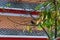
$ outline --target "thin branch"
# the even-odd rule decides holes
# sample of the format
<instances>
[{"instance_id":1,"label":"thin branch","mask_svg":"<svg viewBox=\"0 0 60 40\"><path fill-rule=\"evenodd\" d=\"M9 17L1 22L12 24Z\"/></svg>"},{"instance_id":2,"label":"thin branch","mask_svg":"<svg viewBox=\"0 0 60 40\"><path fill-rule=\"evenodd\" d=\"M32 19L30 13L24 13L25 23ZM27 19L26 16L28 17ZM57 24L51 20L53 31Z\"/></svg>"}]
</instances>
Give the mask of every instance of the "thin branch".
<instances>
[{"instance_id":1,"label":"thin branch","mask_svg":"<svg viewBox=\"0 0 60 40\"><path fill-rule=\"evenodd\" d=\"M45 28L41 26L44 31L47 35L50 40L50 37L48 33L45 29Z\"/></svg>"}]
</instances>

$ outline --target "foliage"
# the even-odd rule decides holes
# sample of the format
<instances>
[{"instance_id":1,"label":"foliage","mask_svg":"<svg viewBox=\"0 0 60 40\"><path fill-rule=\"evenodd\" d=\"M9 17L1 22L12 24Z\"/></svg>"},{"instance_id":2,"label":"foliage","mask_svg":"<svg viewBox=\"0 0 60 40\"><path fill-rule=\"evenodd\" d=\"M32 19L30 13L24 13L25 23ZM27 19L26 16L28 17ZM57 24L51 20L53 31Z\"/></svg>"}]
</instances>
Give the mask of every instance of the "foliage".
<instances>
[{"instance_id":1,"label":"foliage","mask_svg":"<svg viewBox=\"0 0 60 40\"><path fill-rule=\"evenodd\" d=\"M43 19L42 18L43 21L39 23L43 26L42 27L47 27L48 29L47 28L48 31L47 32L51 40L51 37L53 39L55 35L55 32L53 31L57 31L52 28L55 28L57 26L56 30L58 27L58 31L57 29L58 33L57 33L59 37L60 33L60 28L59 30L60 22L60 14L59 10L60 6L60 0L57 0L57 6L55 6L54 2L53 4L54 0L50 0L47 2L42 3L37 6L36 6L35 10L41 10ZM57 21L55 21L56 19L57 17ZM40 17L41 17L41 16L40 15ZM43 29L44 28L42 28L42 29ZM44 31L45 31L45 30L44 29Z\"/></svg>"}]
</instances>

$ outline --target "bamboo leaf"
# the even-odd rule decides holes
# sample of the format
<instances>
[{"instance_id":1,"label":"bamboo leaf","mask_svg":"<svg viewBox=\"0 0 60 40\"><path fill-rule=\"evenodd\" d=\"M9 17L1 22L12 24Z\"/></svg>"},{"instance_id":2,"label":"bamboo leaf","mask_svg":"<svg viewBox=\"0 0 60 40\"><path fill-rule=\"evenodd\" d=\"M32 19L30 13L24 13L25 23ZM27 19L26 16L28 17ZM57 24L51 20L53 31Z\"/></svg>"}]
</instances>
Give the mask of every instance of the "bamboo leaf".
<instances>
[{"instance_id":1,"label":"bamboo leaf","mask_svg":"<svg viewBox=\"0 0 60 40\"><path fill-rule=\"evenodd\" d=\"M48 2L43 2L45 3L42 3L36 6L35 9L35 10L39 10L43 8L48 5Z\"/></svg>"},{"instance_id":2,"label":"bamboo leaf","mask_svg":"<svg viewBox=\"0 0 60 40\"><path fill-rule=\"evenodd\" d=\"M42 30L41 26L39 24L37 29L39 30Z\"/></svg>"},{"instance_id":3,"label":"bamboo leaf","mask_svg":"<svg viewBox=\"0 0 60 40\"><path fill-rule=\"evenodd\" d=\"M30 29L30 26L27 25L26 28L29 32Z\"/></svg>"},{"instance_id":4,"label":"bamboo leaf","mask_svg":"<svg viewBox=\"0 0 60 40\"><path fill-rule=\"evenodd\" d=\"M51 23L48 19L46 22L45 20L45 24L47 28L50 28L51 27Z\"/></svg>"},{"instance_id":5,"label":"bamboo leaf","mask_svg":"<svg viewBox=\"0 0 60 40\"><path fill-rule=\"evenodd\" d=\"M34 8L36 9L34 10L40 10L40 7L41 9L44 5L43 6L44 3L40 4Z\"/></svg>"},{"instance_id":6,"label":"bamboo leaf","mask_svg":"<svg viewBox=\"0 0 60 40\"><path fill-rule=\"evenodd\" d=\"M26 27L29 32L32 33L32 31L31 26L27 25Z\"/></svg>"},{"instance_id":7,"label":"bamboo leaf","mask_svg":"<svg viewBox=\"0 0 60 40\"><path fill-rule=\"evenodd\" d=\"M10 7L12 5L9 3L5 5L8 7Z\"/></svg>"}]
</instances>

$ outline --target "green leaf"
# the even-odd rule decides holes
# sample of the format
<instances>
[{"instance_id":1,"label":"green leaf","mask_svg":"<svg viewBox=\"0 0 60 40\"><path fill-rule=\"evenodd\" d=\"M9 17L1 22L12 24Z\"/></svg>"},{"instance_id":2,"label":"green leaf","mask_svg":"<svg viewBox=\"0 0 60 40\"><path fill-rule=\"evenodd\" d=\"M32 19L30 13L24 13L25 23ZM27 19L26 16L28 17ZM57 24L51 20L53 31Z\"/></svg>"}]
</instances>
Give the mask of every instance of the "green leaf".
<instances>
[{"instance_id":1,"label":"green leaf","mask_svg":"<svg viewBox=\"0 0 60 40\"><path fill-rule=\"evenodd\" d=\"M41 6L42 8L44 3L41 4L37 5L35 8L35 10L40 10Z\"/></svg>"},{"instance_id":2,"label":"green leaf","mask_svg":"<svg viewBox=\"0 0 60 40\"><path fill-rule=\"evenodd\" d=\"M49 2L53 2L53 0L48 0Z\"/></svg>"},{"instance_id":3,"label":"green leaf","mask_svg":"<svg viewBox=\"0 0 60 40\"><path fill-rule=\"evenodd\" d=\"M50 6L50 10L51 12L55 10L55 8L53 4L51 2Z\"/></svg>"},{"instance_id":4,"label":"green leaf","mask_svg":"<svg viewBox=\"0 0 60 40\"><path fill-rule=\"evenodd\" d=\"M29 32L30 29L30 26L27 25L26 28Z\"/></svg>"},{"instance_id":5,"label":"green leaf","mask_svg":"<svg viewBox=\"0 0 60 40\"><path fill-rule=\"evenodd\" d=\"M60 0L56 0L59 2L60 4Z\"/></svg>"},{"instance_id":6,"label":"green leaf","mask_svg":"<svg viewBox=\"0 0 60 40\"><path fill-rule=\"evenodd\" d=\"M60 7L60 3L57 4L59 10Z\"/></svg>"},{"instance_id":7,"label":"green leaf","mask_svg":"<svg viewBox=\"0 0 60 40\"><path fill-rule=\"evenodd\" d=\"M43 20L46 18L47 14L47 10L45 9L43 12Z\"/></svg>"},{"instance_id":8,"label":"green leaf","mask_svg":"<svg viewBox=\"0 0 60 40\"><path fill-rule=\"evenodd\" d=\"M45 23L46 27L49 28L51 27L51 22L48 20L46 20Z\"/></svg>"},{"instance_id":9,"label":"green leaf","mask_svg":"<svg viewBox=\"0 0 60 40\"><path fill-rule=\"evenodd\" d=\"M32 30L30 25L27 25L26 28L31 34L32 32Z\"/></svg>"},{"instance_id":10,"label":"green leaf","mask_svg":"<svg viewBox=\"0 0 60 40\"><path fill-rule=\"evenodd\" d=\"M38 25L38 30L42 30L41 25Z\"/></svg>"},{"instance_id":11,"label":"green leaf","mask_svg":"<svg viewBox=\"0 0 60 40\"><path fill-rule=\"evenodd\" d=\"M54 37L54 33L53 32L49 32L50 34L50 36L51 40L55 39L52 37Z\"/></svg>"},{"instance_id":12,"label":"green leaf","mask_svg":"<svg viewBox=\"0 0 60 40\"><path fill-rule=\"evenodd\" d=\"M5 5L8 7L10 7L12 5L9 3Z\"/></svg>"},{"instance_id":13,"label":"green leaf","mask_svg":"<svg viewBox=\"0 0 60 40\"><path fill-rule=\"evenodd\" d=\"M52 16L50 15L52 15L50 11L47 13L47 18L50 22L50 20Z\"/></svg>"},{"instance_id":14,"label":"green leaf","mask_svg":"<svg viewBox=\"0 0 60 40\"><path fill-rule=\"evenodd\" d=\"M35 10L39 10L43 7L44 7L48 5L48 2L44 2L46 3L42 3L36 6L35 9Z\"/></svg>"},{"instance_id":15,"label":"green leaf","mask_svg":"<svg viewBox=\"0 0 60 40\"><path fill-rule=\"evenodd\" d=\"M58 25L58 31L60 31L60 25Z\"/></svg>"},{"instance_id":16,"label":"green leaf","mask_svg":"<svg viewBox=\"0 0 60 40\"><path fill-rule=\"evenodd\" d=\"M32 29L30 29L29 32L32 33Z\"/></svg>"}]
</instances>

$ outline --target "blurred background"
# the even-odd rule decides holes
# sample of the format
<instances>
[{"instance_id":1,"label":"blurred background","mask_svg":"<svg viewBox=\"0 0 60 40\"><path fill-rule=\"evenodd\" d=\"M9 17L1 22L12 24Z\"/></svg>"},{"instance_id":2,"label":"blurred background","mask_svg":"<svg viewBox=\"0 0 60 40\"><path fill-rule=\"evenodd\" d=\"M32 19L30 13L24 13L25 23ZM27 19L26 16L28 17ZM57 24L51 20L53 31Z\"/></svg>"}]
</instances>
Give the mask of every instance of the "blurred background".
<instances>
[{"instance_id":1,"label":"blurred background","mask_svg":"<svg viewBox=\"0 0 60 40\"><path fill-rule=\"evenodd\" d=\"M33 36L46 36L45 32L41 29L37 29L39 28L35 26L31 26L32 30L32 32L29 32L27 29L27 25L30 25L31 23L32 18L30 17L22 17L18 16L20 17L14 16L0 16L0 35L20 35ZM40 3L45 1L47 0L0 0L0 7L4 7L3 8L8 6L6 5L10 5L9 8L16 8L29 9L33 9L33 11L35 7ZM23 24L25 25L22 25Z\"/></svg>"}]
</instances>

